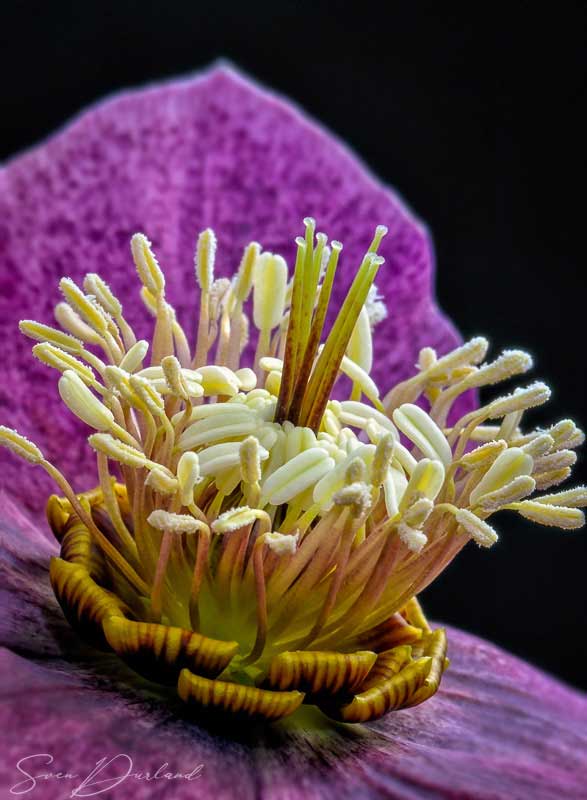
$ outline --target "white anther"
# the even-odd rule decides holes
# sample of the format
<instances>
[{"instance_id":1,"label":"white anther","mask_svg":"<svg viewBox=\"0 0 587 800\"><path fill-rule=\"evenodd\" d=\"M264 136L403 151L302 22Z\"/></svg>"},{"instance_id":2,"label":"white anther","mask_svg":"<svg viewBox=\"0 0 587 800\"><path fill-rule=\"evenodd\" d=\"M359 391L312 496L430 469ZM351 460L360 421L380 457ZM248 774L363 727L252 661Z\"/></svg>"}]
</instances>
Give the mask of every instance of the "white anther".
<instances>
[{"instance_id":1,"label":"white anther","mask_svg":"<svg viewBox=\"0 0 587 800\"><path fill-rule=\"evenodd\" d=\"M479 546L489 548L498 540L497 534L491 526L467 509L460 509L455 513L455 518L457 522L474 540Z\"/></svg>"},{"instance_id":2,"label":"white anther","mask_svg":"<svg viewBox=\"0 0 587 800\"><path fill-rule=\"evenodd\" d=\"M573 507L568 507L557 505L551 505L541 502L527 500L515 505L520 515L530 520L546 526L558 527L564 529L576 529L582 527L585 522L584 514L580 509Z\"/></svg>"},{"instance_id":3,"label":"white anther","mask_svg":"<svg viewBox=\"0 0 587 800\"><path fill-rule=\"evenodd\" d=\"M201 366L197 370L201 377L201 381L205 396L213 396L217 395L226 396L234 396L238 394L240 386L238 378L233 371L225 367L215 365Z\"/></svg>"},{"instance_id":4,"label":"white anther","mask_svg":"<svg viewBox=\"0 0 587 800\"><path fill-rule=\"evenodd\" d=\"M193 452L185 452L180 458L177 467L177 477L181 494L181 499L182 505L187 506L193 502L193 492L195 487L201 480L200 475L199 456Z\"/></svg>"},{"instance_id":5,"label":"white anther","mask_svg":"<svg viewBox=\"0 0 587 800\"><path fill-rule=\"evenodd\" d=\"M250 436L242 442L240 446L240 459L241 475L244 482L248 484L256 484L261 478L261 470L260 447L258 439L253 436Z\"/></svg>"},{"instance_id":6,"label":"white anther","mask_svg":"<svg viewBox=\"0 0 587 800\"><path fill-rule=\"evenodd\" d=\"M550 389L545 383L537 382L526 387L518 388L511 394L497 399L490 403L486 408L487 414L489 418L494 419L505 416L510 413L518 411L523 411L533 407L541 405L549 400L551 393Z\"/></svg>"},{"instance_id":7,"label":"white anther","mask_svg":"<svg viewBox=\"0 0 587 800\"><path fill-rule=\"evenodd\" d=\"M213 231L208 228L200 233L198 238L195 259L195 270L196 278L201 290L207 292L211 290L214 279L214 268L217 243L216 237Z\"/></svg>"},{"instance_id":8,"label":"white anther","mask_svg":"<svg viewBox=\"0 0 587 800\"><path fill-rule=\"evenodd\" d=\"M36 344L32 349L33 355L43 363L62 372L69 370L75 371L84 382L91 384L95 382L95 376L91 369L72 355L49 343Z\"/></svg>"},{"instance_id":9,"label":"white anther","mask_svg":"<svg viewBox=\"0 0 587 800\"><path fill-rule=\"evenodd\" d=\"M90 426L100 431L107 431L112 428L114 421L113 413L97 399L77 373L72 370L66 370L59 380L58 387L61 398L71 411L80 419Z\"/></svg>"},{"instance_id":10,"label":"white anther","mask_svg":"<svg viewBox=\"0 0 587 800\"><path fill-rule=\"evenodd\" d=\"M547 454L554 447L554 441L553 437L545 433L537 436L522 446L523 450L534 459L536 459Z\"/></svg>"},{"instance_id":11,"label":"white anther","mask_svg":"<svg viewBox=\"0 0 587 800\"><path fill-rule=\"evenodd\" d=\"M401 540L412 552L419 553L428 542L428 537L423 532L410 527L411 526L401 523L398 527L398 533Z\"/></svg>"},{"instance_id":12,"label":"white anther","mask_svg":"<svg viewBox=\"0 0 587 800\"><path fill-rule=\"evenodd\" d=\"M47 342L64 351L70 353L81 354L83 351L83 343L78 339L70 335L46 325L30 320L21 320L19 323L19 328L22 333L32 339L39 342Z\"/></svg>"},{"instance_id":13,"label":"white anther","mask_svg":"<svg viewBox=\"0 0 587 800\"><path fill-rule=\"evenodd\" d=\"M143 233L135 233L131 240L131 249L135 265L140 279L144 286L152 295L156 297L163 294L165 286L165 280L156 258L152 250L151 243Z\"/></svg>"},{"instance_id":14,"label":"white anther","mask_svg":"<svg viewBox=\"0 0 587 800\"><path fill-rule=\"evenodd\" d=\"M272 532L264 534L264 541L267 546L272 552L281 557L281 556L294 555L296 551L299 534L282 534L278 532Z\"/></svg>"},{"instance_id":15,"label":"white anther","mask_svg":"<svg viewBox=\"0 0 587 800\"><path fill-rule=\"evenodd\" d=\"M142 369L144 359L148 351L149 343L145 340L138 340L127 352L119 365L121 369L129 373L133 373L138 370Z\"/></svg>"},{"instance_id":16,"label":"white anther","mask_svg":"<svg viewBox=\"0 0 587 800\"><path fill-rule=\"evenodd\" d=\"M452 462L452 451L443 433L423 409L413 404L405 403L393 412L393 420L396 425L421 451L427 457L441 461L445 467Z\"/></svg>"},{"instance_id":17,"label":"white anther","mask_svg":"<svg viewBox=\"0 0 587 800\"><path fill-rule=\"evenodd\" d=\"M551 505L573 507L582 507L587 506L587 487L580 486L575 488L557 493L533 498L533 502L540 503L545 503Z\"/></svg>"},{"instance_id":18,"label":"white anther","mask_svg":"<svg viewBox=\"0 0 587 800\"><path fill-rule=\"evenodd\" d=\"M479 497L476 502L483 510L493 512L498 510L507 504L519 501L526 497L534 491L536 484L535 480L531 477L527 475L520 475L500 488Z\"/></svg>"},{"instance_id":19,"label":"white anther","mask_svg":"<svg viewBox=\"0 0 587 800\"><path fill-rule=\"evenodd\" d=\"M368 374L371 371L373 360L372 337L370 319L365 304L362 308L348 343L346 351L346 355L356 364Z\"/></svg>"},{"instance_id":20,"label":"white anther","mask_svg":"<svg viewBox=\"0 0 587 800\"><path fill-rule=\"evenodd\" d=\"M10 450L20 457L34 464L40 464L44 459L43 454L37 446L15 430L2 425L0 425L0 446L4 447Z\"/></svg>"},{"instance_id":21,"label":"white anther","mask_svg":"<svg viewBox=\"0 0 587 800\"><path fill-rule=\"evenodd\" d=\"M120 302L115 296L106 282L98 275L94 273L90 273L85 276L83 285L86 293L93 295L108 314L117 319L122 313L122 307Z\"/></svg>"},{"instance_id":22,"label":"white anther","mask_svg":"<svg viewBox=\"0 0 587 800\"><path fill-rule=\"evenodd\" d=\"M488 442L465 454L460 460L459 465L465 469L470 470L485 468L495 461L498 456L507 449L507 442L502 440Z\"/></svg>"},{"instance_id":23,"label":"white anther","mask_svg":"<svg viewBox=\"0 0 587 800\"><path fill-rule=\"evenodd\" d=\"M470 505L476 505L482 496L500 489L519 476L526 475L531 475L533 467L533 461L530 455L519 448L509 448L499 455L487 472L470 494Z\"/></svg>"},{"instance_id":24,"label":"white anther","mask_svg":"<svg viewBox=\"0 0 587 800\"><path fill-rule=\"evenodd\" d=\"M422 527L435 507L433 501L427 498L421 498L417 500L404 512L402 522L412 528L418 529Z\"/></svg>"},{"instance_id":25,"label":"white anther","mask_svg":"<svg viewBox=\"0 0 587 800\"><path fill-rule=\"evenodd\" d=\"M269 331L278 326L282 320L285 306L285 298L288 276L287 264L282 257L271 253L263 253L258 259L254 268L253 287L253 317L254 323L258 330Z\"/></svg>"},{"instance_id":26,"label":"white anther","mask_svg":"<svg viewBox=\"0 0 587 800\"><path fill-rule=\"evenodd\" d=\"M147 520L150 525L155 528L162 531L178 534L193 534L204 528L204 523L190 515L172 513L161 509L157 509L150 514Z\"/></svg>"},{"instance_id":27,"label":"white anther","mask_svg":"<svg viewBox=\"0 0 587 800\"><path fill-rule=\"evenodd\" d=\"M133 468L142 468L148 466L148 460L143 453L135 448L124 443L109 434L101 433L88 436L88 441L91 447L98 452L105 454L109 458Z\"/></svg>"},{"instance_id":28,"label":"white anther","mask_svg":"<svg viewBox=\"0 0 587 800\"><path fill-rule=\"evenodd\" d=\"M335 466L335 462L320 447L313 447L300 453L292 459L288 461L265 480L262 489L261 505L268 502L274 505L280 505L288 502L315 484Z\"/></svg>"},{"instance_id":29,"label":"white anther","mask_svg":"<svg viewBox=\"0 0 587 800\"><path fill-rule=\"evenodd\" d=\"M253 509L247 506L243 506L228 510L219 516L212 524L212 530L218 533L229 533L254 524L257 520L266 516L264 512L257 509Z\"/></svg>"},{"instance_id":30,"label":"white anther","mask_svg":"<svg viewBox=\"0 0 587 800\"><path fill-rule=\"evenodd\" d=\"M444 482L445 472L443 465L440 461L427 459L422 459L417 464L411 476L402 499L401 508L409 507L415 498L425 497L433 501L440 491Z\"/></svg>"},{"instance_id":31,"label":"white anther","mask_svg":"<svg viewBox=\"0 0 587 800\"><path fill-rule=\"evenodd\" d=\"M167 472L157 467L150 471L145 481L145 485L160 493L164 494L173 495L178 490L179 486L178 480L174 477L170 476Z\"/></svg>"}]
</instances>

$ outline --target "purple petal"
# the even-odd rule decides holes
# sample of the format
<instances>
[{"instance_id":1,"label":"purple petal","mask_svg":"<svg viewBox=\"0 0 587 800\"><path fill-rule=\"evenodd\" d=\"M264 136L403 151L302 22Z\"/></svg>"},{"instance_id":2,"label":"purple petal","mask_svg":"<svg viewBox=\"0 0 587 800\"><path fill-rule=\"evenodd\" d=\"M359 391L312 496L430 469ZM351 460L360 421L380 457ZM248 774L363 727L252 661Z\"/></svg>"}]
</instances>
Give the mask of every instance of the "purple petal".
<instances>
[{"instance_id":1,"label":"purple petal","mask_svg":"<svg viewBox=\"0 0 587 800\"><path fill-rule=\"evenodd\" d=\"M20 633L5 624L0 628L0 729L4 732L0 785L6 792L27 777L15 768L20 759L47 752L56 760L48 767L40 757L20 763L29 774L49 771L74 772L80 777L41 782L29 795L47 800L67 797L101 758L119 758L95 780L124 776L131 758L134 772L154 772L167 761L172 772L188 773L203 763L198 780L148 781L129 777L103 796L118 798L229 798L271 800L317 800L321 798L461 798L492 800L581 800L587 783L587 698L490 644L457 630L449 630L451 665L436 696L417 708L390 714L378 723L366 726L338 726L327 733L313 730L310 723L301 731L284 724L267 729L205 728L182 716L182 708L173 695L141 681L112 658L66 640L66 626L58 624L56 602L47 590L47 542L12 504L4 503L0 515L2 579L6 594L3 617L12 616ZM23 592L23 577L32 564L34 571Z\"/></svg>"},{"instance_id":2,"label":"purple petal","mask_svg":"<svg viewBox=\"0 0 587 800\"><path fill-rule=\"evenodd\" d=\"M345 243L337 299L348 285L377 223L388 225L390 232L380 249L386 260L378 282L386 297L391 314L377 329L375 375L384 390L411 371L420 347L430 344L443 353L459 341L454 329L437 308L432 297L433 257L429 235L391 190L378 184L351 152L295 108L223 66L200 77L118 96L88 111L45 144L8 164L0 173L0 260L2 264L0 322L5 366L0 393L3 421L30 435L65 472L75 478L79 491L95 483L94 468L86 453L82 426L59 406L55 377L48 368L32 362L28 343L17 334L17 321L24 317L51 323L58 279L65 274L79 280L86 271L97 271L108 279L125 304L128 317L141 333L147 333L146 315L137 299L137 284L129 256L129 236L141 229L151 238L168 277L169 295L189 333L195 329L195 294L191 259L198 230L212 225L220 239L219 271L227 275L238 264L244 245L252 238L292 259L294 238L300 231L303 216L315 215L319 228ZM1 454L8 466L1 479L29 509L42 510L50 484L44 474Z\"/></svg>"}]
</instances>

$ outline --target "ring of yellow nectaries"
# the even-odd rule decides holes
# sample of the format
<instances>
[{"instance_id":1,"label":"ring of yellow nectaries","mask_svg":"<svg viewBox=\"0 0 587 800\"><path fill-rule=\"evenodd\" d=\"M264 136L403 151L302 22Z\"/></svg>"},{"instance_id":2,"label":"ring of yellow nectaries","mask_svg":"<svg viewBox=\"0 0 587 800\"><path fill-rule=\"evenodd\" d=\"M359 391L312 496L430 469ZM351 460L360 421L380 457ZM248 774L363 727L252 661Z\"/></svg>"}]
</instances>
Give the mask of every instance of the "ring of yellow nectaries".
<instances>
[{"instance_id":1,"label":"ring of yellow nectaries","mask_svg":"<svg viewBox=\"0 0 587 800\"><path fill-rule=\"evenodd\" d=\"M332 719L360 723L420 703L435 693L447 663L444 631L431 631L415 598L471 539L487 548L498 538L488 518L507 509L542 524L572 529L582 525L587 490L580 488L531 497L534 491L550 489L568 477L582 433L567 419L546 430L521 431L523 413L549 399L549 389L539 382L492 400L457 420L451 411L460 394L523 374L532 364L528 354L511 350L486 363L487 340L478 337L439 359L430 347L421 351L416 374L382 397L370 374L373 361L372 332L386 310L372 283L382 262L376 251L386 230L380 226L327 336L325 321L342 244L315 233L314 220L306 219L291 280L285 260L250 243L233 280L214 279L215 237L209 229L199 236L195 267L201 298L193 349L165 295L165 279L147 239L139 233L132 238L132 253L142 285L141 298L156 320L152 344L136 338L117 299L98 275L87 275L81 288L67 277L59 283L65 300L54 311L62 330L24 320L20 330L35 341L34 356L60 372L59 392L68 409L94 430L87 440L97 456L98 489L79 495L33 443L8 428L0 427L0 443L50 473L64 497L51 496L46 513L62 548L49 569L53 588L69 622L97 647L113 651L133 669L151 680L176 686L181 699L196 708L276 720L294 712L302 702L318 705ZM241 360L249 338L249 307L258 334L253 363L243 367Z\"/></svg>"}]
</instances>

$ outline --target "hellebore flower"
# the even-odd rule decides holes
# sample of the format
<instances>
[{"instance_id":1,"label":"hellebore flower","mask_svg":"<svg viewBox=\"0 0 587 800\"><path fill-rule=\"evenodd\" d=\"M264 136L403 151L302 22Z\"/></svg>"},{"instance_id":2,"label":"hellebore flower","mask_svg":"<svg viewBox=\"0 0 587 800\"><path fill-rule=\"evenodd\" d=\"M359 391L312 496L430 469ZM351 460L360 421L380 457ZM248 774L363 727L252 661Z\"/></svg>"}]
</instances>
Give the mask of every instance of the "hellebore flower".
<instances>
[{"instance_id":1,"label":"hellebore flower","mask_svg":"<svg viewBox=\"0 0 587 800\"><path fill-rule=\"evenodd\" d=\"M587 489L550 490L567 478L583 435L569 419L533 432L522 427L524 411L549 400L549 388L536 382L472 409L470 391L520 375L532 366L528 354L511 350L485 363L488 344L481 336L457 347L457 337L430 300L431 252L427 237L392 194L377 187L346 152L290 109L221 68L203 78L116 99L87 115L45 147L10 164L0 179L7 304L3 325L16 315L43 369L33 374L10 330L5 406L21 432L0 425L0 445L48 473L63 495L48 498L47 517L61 550L39 531L38 513L46 501L45 483L7 462L4 479L9 491L1 516L7 614L3 626L5 684L15 687L5 714L23 713L18 728L37 754L53 752L57 719L76 740L69 750L79 762L133 749L133 758L151 761L164 746L185 764L172 796L190 796L192 778L211 797L253 794L270 797L366 796L578 797L585 782L586 700L490 646L458 632L452 633L449 672L444 630L428 624L416 598L470 540L488 548L498 539L487 518L503 509L566 530L582 526ZM117 252L129 235L141 288L138 304ZM212 226L198 235L194 272L181 267L196 220ZM67 421L43 370L48 366L59 371L58 394L77 423ZM79 421L93 429L87 441L98 457L94 489ZM46 282L60 274L61 300L53 308ZM306 213L305 229L292 252L287 242ZM162 791L147 782L132 788L132 797ZM155 319L153 335L146 337L140 307ZM316 232L315 218L351 246ZM385 299L373 283L385 260ZM46 579L49 583L75 635L65 630ZM111 791L117 790L116 765L108 765ZM199 303L191 300L191 283L198 283Z\"/></svg>"}]
</instances>

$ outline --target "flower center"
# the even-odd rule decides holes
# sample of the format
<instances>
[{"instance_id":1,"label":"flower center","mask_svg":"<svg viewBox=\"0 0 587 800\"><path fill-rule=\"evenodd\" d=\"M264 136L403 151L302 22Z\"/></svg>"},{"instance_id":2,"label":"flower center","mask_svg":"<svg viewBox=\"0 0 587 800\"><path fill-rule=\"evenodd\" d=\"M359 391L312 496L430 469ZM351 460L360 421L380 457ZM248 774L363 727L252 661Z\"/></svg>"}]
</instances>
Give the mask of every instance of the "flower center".
<instances>
[{"instance_id":1,"label":"flower center","mask_svg":"<svg viewBox=\"0 0 587 800\"><path fill-rule=\"evenodd\" d=\"M521 432L523 413L549 399L548 387L537 382L455 419L454 404L464 392L520 375L532 365L528 354L510 350L486 364L487 340L478 337L441 358L429 347L420 352L417 373L382 396L371 376L374 327L386 314L373 282L383 259L376 254L386 229L379 227L327 335L326 319L342 244L315 233L314 220L307 218L290 280L285 260L250 243L233 280L214 279L216 240L210 229L199 236L195 265L201 300L194 349L165 296L165 279L147 239L139 233L132 238L132 253L142 286L141 297L156 320L152 342L137 340L110 288L95 274L86 275L82 289L66 277L59 283L65 299L55 311L63 330L23 320L21 331L38 342L33 355L60 372L59 392L67 408L96 431L87 438L97 457L98 489L80 496L32 442L1 426L0 443L49 472L65 497L49 501L48 517L63 549L51 568L52 585L69 620L97 644L114 650L138 671L178 685L179 695L188 702L273 718L289 713L305 698L341 720L362 721L422 701L434 693L446 664L444 633L430 631L415 598L471 539L488 548L498 537L486 519L499 510L515 511L540 523L573 529L583 523L584 487L529 499L532 492L556 485L567 477L583 434L567 419L545 430ZM250 366L244 366L249 336L250 298L257 345Z\"/></svg>"}]
</instances>

